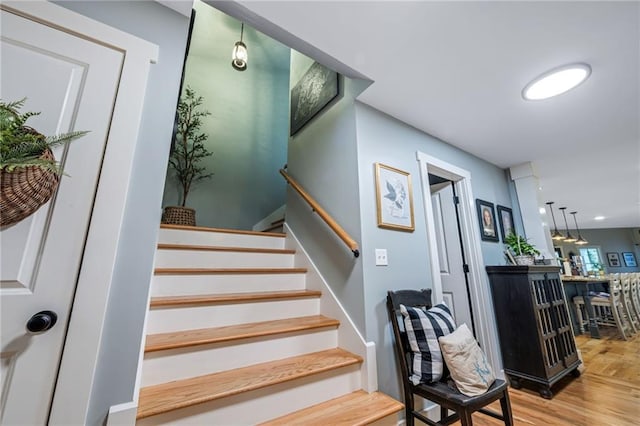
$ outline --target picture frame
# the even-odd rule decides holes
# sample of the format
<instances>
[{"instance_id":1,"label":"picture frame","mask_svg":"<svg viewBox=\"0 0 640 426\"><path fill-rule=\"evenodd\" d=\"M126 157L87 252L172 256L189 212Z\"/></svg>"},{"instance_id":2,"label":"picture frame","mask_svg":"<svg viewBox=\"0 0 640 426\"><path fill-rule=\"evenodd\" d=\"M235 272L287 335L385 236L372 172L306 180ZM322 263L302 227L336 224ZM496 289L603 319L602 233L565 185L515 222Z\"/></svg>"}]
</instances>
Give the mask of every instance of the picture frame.
<instances>
[{"instance_id":1,"label":"picture frame","mask_svg":"<svg viewBox=\"0 0 640 426\"><path fill-rule=\"evenodd\" d=\"M476 204L479 224L481 237L482 241L499 242L498 231L496 225L494 204L480 199L476 199Z\"/></svg>"},{"instance_id":2,"label":"picture frame","mask_svg":"<svg viewBox=\"0 0 640 426\"><path fill-rule=\"evenodd\" d=\"M636 255L632 252L622 252L622 256L626 267L637 267L638 265L635 256Z\"/></svg>"},{"instance_id":3,"label":"picture frame","mask_svg":"<svg viewBox=\"0 0 640 426\"><path fill-rule=\"evenodd\" d=\"M607 255L608 265L611 267L621 267L620 259L619 256L617 252L607 252L606 255Z\"/></svg>"},{"instance_id":4,"label":"picture frame","mask_svg":"<svg viewBox=\"0 0 640 426\"><path fill-rule=\"evenodd\" d=\"M338 73L315 61L291 90L290 123L290 136L294 135L298 132L310 121L326 107L339 93L339 77Z\"/></svg>"},{"instance_id":5,"label":"picture frame","mask_svg":"<svg viewBox=\"0 0 640 426\"><path fill-rule=\"evenodd\" d=\"M507 235L511 233L515 233L515 229L514 225L512 209L497 204L497 211L498 219L500 230L501 238L504 243Z\"/></svg>"},{"instance_id":6,"label":"picture frame","mask_svg":"<svg viewBox=\"0 0 640 426\"><path fill-rule=\"evenodd\" d=\"M379 163L375 163L375 185L377 209L377 227L409 232L413 232L415 228L414 219L413 201L411 177L409 173L393 167Z\"/></svg>"}]
</instances>

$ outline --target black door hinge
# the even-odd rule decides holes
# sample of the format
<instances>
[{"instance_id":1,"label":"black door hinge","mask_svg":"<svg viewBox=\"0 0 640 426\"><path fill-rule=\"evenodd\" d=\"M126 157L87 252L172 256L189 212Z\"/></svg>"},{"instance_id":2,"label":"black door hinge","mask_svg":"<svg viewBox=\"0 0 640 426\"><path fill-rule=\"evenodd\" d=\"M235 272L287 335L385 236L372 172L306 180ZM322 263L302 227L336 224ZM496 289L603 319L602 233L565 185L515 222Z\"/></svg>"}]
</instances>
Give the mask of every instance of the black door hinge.
<instances>
[{"instance_id":1,"label":"black door hinge","mask_svg":"<svg viewBox=\"0 0 640 426\"><path fill-rule=\"evenodd\" d=\"M463 271L464 273L468 273L470 272L469 267L469 265L467 264L463 264Z\"/></svg>"},{"instance_id":2,"label":"black door hinge","mask_svg":"<svg viewBox=\"0 0 640 426\"><path fill-rule=\"evenodd\" d=\"M454 196L453 199L454 205L458 205L460 204L460 200L458 196Z\"/></svg>"}]
</instances>

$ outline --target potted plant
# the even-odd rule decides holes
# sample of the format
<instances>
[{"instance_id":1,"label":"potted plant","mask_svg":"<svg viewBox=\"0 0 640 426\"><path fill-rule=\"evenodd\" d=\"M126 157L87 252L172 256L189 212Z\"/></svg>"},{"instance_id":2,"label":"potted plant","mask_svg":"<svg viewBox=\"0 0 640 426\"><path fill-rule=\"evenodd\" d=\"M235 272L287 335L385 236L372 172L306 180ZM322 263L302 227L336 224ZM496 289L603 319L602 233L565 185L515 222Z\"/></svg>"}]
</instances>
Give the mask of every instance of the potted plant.
<instances>
[{"instance_id":1,"label":"potted plant","mask_svg":"<svg viewBox=\"0 0 640 426\"><path fill-rule=\"evenodd\" d=\"M199 181L210 178L214 173L207 173L206 168L199 163L204 159L214 154L205 148L204 142L208 139L208 135L199 132L203 117L211 115L209 111L198 109L204 101L203 96L197 96L193 89L186 87L184 96L180 98L178 105L178 114L177 131L172 152L169 161L169 168L172 172L171 177L178 181L180 194L179 199L179 206L165 206L162 222L166 223L195 226L195 210L186 206L187 198L194 184Z\"/></svg>"},{"instance_id":2,"label":"potted plant","mask_svg":"<svg viewBox=\"0 0 640 426\"><path fill-rule=\"evenodd\" d=\"M507 244L508 248L515 258L516 264L521 265L534 265L534 256L539 255L539 251L523 237L512 232L505 237L504 243Z\"/></svg>"},{"instance_id":3,"label":"potted plant","mask_svg":"<svg viewBox=\"0 0 640 426\"><path fill-rule=\"evenodd\" d=\"M41 114L37 112L19 112L27 99L6 103L0 100L0 212L0 226L6 226L16 223L32 214L52 197L58 185L61 172L60 165L56 161L51 148L57 145L67 143L88 133L87 131L77 131L51 136L45 136L25 124L29 118Z\"/></svg>"}]
</instances>

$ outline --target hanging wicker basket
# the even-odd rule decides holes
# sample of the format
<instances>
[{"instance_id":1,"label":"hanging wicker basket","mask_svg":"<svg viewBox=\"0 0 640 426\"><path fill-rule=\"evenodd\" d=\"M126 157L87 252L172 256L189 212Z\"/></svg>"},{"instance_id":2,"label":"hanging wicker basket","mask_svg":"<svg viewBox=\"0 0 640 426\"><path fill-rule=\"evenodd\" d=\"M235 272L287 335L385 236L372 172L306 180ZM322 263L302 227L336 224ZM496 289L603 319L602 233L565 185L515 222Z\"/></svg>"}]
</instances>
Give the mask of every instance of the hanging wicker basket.
<instances>
[{"instance_id":1,"label":"hanging wicker basket","mask_svg":"<svg viewBox=\"0 0 640 426\"><path fill-rule=\"evenodd\" d=\"M176 206L165 206L162 218L162 223L167 224L194 226L196 225L195 213L195 209L186 207Z\"/></svg>"},{"instance_id":2,"label":"hanging wicker basket","mask_svg":"<svg viewBox=\"0 0 640 426\"><path fill-rule=\"evenodd\" d=\"M10 172L0 169L0 226L6 226L18 222L32 214L51 199L58 186L60 177L57 173L38 166L28 166L14 169ZM49 160L55 160L54 155L48 148L39 158Z\"/></svg>"}]
</instances>

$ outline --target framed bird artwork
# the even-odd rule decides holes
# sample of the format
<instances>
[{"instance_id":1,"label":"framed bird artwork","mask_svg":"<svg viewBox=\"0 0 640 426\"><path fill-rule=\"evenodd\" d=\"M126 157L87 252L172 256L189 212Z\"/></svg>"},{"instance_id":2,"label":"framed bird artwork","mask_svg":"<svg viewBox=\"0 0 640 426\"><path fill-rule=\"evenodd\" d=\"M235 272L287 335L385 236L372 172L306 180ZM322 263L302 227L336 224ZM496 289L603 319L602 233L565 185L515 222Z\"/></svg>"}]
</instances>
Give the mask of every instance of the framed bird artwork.
<instances>
[{"instance_id":1,"label":"framed bird artwork","mask_svg":"<svg viewBox=\"0 0 640 426\"><path fill-rule=\"evenodd\" d=\"M378 227L404 231L413 232L415 228L414 223L413 200L411 178L410 174L401 170L379 163L375 163L376 198L377 202L377 217Z\"/></svg>"}]
</instances>

